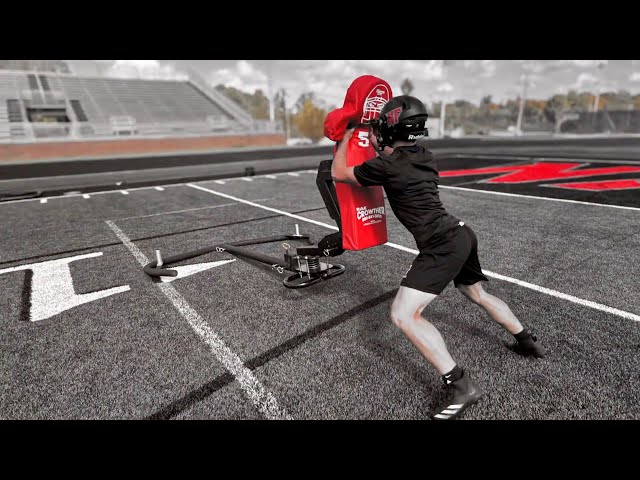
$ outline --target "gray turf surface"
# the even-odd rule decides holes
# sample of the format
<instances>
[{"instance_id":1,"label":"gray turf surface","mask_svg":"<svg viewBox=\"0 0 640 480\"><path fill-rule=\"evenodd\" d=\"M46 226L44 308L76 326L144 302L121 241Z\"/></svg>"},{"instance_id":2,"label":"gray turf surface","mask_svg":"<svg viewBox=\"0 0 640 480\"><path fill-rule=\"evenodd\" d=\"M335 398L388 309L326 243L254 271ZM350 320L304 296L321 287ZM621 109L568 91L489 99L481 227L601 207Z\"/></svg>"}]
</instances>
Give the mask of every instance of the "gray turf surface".
<instances>
[{"instance_id":1,"label":"gray turf surface","mask_svg":"<svg viewBox=\"0 0 640 480\"><path fill-rule=\"evenodd\" d=\"M82 197L0 204L0 216L11 227L0 233L0 269L91 252L103 252L103 256L71 263L76 294L129 284L131 290L77 307L40 322L22 321L24 271L0 275L0 347L1 355L0 418L7 419L257 419L264 418L238 383L219 362L104 221L112 220L150 260L158 248L167 256L223 241L292 233L295 222L316 240L333 230L288 218L249 205L226 205L233 201L185 186L174 186L158 192L155 188ZM241 259L171 283L294 419L425 419L442 392L441 381L387 317L392 296L414 255L383 246L361 252L349 252L332 261L348 266L345 275L300 291L283 288L281 274ZM544 360L522 359L507 348L511 338L450 286L424 313L441 331L454 357L478 380L488 395L463 416L467 419L640 419L638 356L640 352L640 324L630 320L492 278L486 289L508 302L522 321L536 331L551 354ZM637 294L638 211L487 195L482 192L442 191L442 199L450 211L471 225L478 235L484 269L633 313L640 313ZM279 174L276 179L231 180L222 184L210 181L198 185L333 225L315 186L315 173L302 173L298 176ZM391 213L388 218L389 241L415 249L413 241ZM223 252L183 262L195 263L233 258ZM278 243L254 248L281 258L283 249ZM141 216L189 209L199 210L146 217Z\"/></svg>"}]
</instances>

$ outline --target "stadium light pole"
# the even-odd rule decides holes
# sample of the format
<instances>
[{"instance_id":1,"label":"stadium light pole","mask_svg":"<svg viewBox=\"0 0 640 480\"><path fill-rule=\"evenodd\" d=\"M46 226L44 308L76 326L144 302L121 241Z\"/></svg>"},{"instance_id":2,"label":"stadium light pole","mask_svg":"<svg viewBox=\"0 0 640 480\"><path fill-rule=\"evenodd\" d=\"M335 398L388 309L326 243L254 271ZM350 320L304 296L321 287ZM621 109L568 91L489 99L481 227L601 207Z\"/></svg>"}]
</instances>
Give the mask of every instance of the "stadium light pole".
<instances>
[{"instance_id":1,"label":"stadium light pole","mask_svg":"<svg viewBox=\"0 0 640 480\"><path fill-rule=\"evenodd\" d=\"M282 90L282 102L284 110L284 122L285 136L286 144L288 144L289 138L289 116L286 101L286 92L284 88Z\"/></svg>"},{"instance_id":2,"label":"stadium light pole","mask_svg":"<svg viewBox=\"0 0 640 480\"><path fill-rule=\"evenodd\" d=\"M440 116L440 137L444 139L445 132L446 110L446 101L447 97L446 92L451 90L443 89L443 95L441 103ZM446 80L446 67L450 65L452 61L448 60L443 60L442 67L443 75L443 79Z\"/></svg>"},{"instance_id":3,"label":"stadium light pole","mask_svg":"<svg viewBox=\"0 0 640 480\"><path fill-rule=\"evenodd\" d=\"M596 82L596 91L593 108L593 112L598 112L599 106L599 101L601 85L601 79L598 74ZM598 62L597 67L597 69L602 70L604 67L604 63L602 62Z\"/></svg>"},{"instance_id":4,"label":"stadium light pole","mask_svg":"<svg viewBox=\"0 0 640 480\"><path fill-rule=\"evenodd\" d=\"M267 60L266 72L267 74L267 95L269 106L269 118L271 123L273 124L275 118L274 111L274 102L272 88L272 75L271 60Z\"/></svg>"},{"instance_id":5,"label":"stadium light pole","mask_svg":"<svg viewBox=\"0 0 640 480\"><path fill-rule=\"evenodd\" d=\"M454 89L447 83L441 85L436 89L440 92L442 92L442 97L440 115L440 134L441 138L444 138L445 128L444 129L446 117L446 108L448 96L448 92L450 92Z\"/></svg>"},{"instance_id":6,"label":"stadium light pole","mask_svg":"<svg viewBox=\"0 0 640 480\"><path fill-rule=\"evenodd\" d=\"M521 75L522 89L521 93L519 109L516 128L516 135L522 135L522 120L524 111L524 107L526 102L526 90L528 82L528 79L526 74Z\"/></svg>"}]
</instances>

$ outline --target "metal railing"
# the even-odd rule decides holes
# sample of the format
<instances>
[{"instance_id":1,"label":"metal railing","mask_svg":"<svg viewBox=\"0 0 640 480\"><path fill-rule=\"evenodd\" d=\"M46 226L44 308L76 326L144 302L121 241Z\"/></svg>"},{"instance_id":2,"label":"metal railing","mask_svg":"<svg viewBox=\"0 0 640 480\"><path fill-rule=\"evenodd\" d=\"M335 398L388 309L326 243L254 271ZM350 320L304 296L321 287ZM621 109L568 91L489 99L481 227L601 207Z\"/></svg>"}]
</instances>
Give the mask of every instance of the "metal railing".
<instances>
[{"instance_id":1,"label":"metal railing","mask_svg":"<svg viewBox=\"0 0 640 480\"><path fill-rule=\"evenodd\" d=\"M213 125L207 122L137 122L128 116L126 120L122 118L111 119L107 122L16 122L6 123L15 134L0 136L0 143L23 143L30 142L111 138L115 138L125 135L129 137L144 138L221 136L230 135L284 134L281 126L267 121L254 121L251 125L246 125L230 120L224 124L220 123Z\"/></svg>"},{"instance_id":2,"label":"metal railing","mask_svg":"<svg viewBox=\"0 0 640 480\"><path fill-rule=\"evenodd\" d=\"M189 75L189 81L197 88L216 102L221 108L225 110L242 123L249 124L253 122L253 119L250 114L224 95L207 85L207 83L194 69L190 68L188 73Z\"/></svg>"}]
</instances>

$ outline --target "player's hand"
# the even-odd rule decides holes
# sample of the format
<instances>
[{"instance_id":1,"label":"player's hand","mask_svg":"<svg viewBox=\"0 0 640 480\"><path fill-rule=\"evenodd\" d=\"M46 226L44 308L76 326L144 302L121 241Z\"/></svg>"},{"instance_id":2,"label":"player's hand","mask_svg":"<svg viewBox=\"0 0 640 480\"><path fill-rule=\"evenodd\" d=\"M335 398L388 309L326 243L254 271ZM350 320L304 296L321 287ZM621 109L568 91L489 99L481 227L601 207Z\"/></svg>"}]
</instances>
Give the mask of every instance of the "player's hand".
<instances>
[{"instance_id":1,"label":"player's hand","mask_svg":"<svg viewBox=\"0 0 640 480\"><path fill-rule=\"evenodd\" d=\"M345 133L342 139L347 141L352 137L354 130L355 132L355 128L348 128L345 132Z\"/></svg>"}]
</instances>

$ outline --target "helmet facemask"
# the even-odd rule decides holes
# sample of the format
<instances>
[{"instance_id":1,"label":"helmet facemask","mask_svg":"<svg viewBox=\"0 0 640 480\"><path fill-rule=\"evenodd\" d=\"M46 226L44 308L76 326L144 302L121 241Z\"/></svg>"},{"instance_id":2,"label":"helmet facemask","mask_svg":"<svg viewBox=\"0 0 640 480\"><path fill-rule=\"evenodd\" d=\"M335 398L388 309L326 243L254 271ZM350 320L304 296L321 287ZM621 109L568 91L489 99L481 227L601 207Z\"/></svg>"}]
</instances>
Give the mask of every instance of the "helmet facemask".
<instances>
[{"instance_id":1,"label":"helmet facemask","mask_svg":"<svg viewBox=\"0 0 640 480\"><path fill-rule=\"evenodd\" d=\"M382 114L377 120L369 124L377 140L378 147L378 151L383 151L386 146L392 147L395 141L415 141L428 136L428 130L426 126L427 115L422 115L403 120L390 127Z\"/></svg>"}]
</instances>

